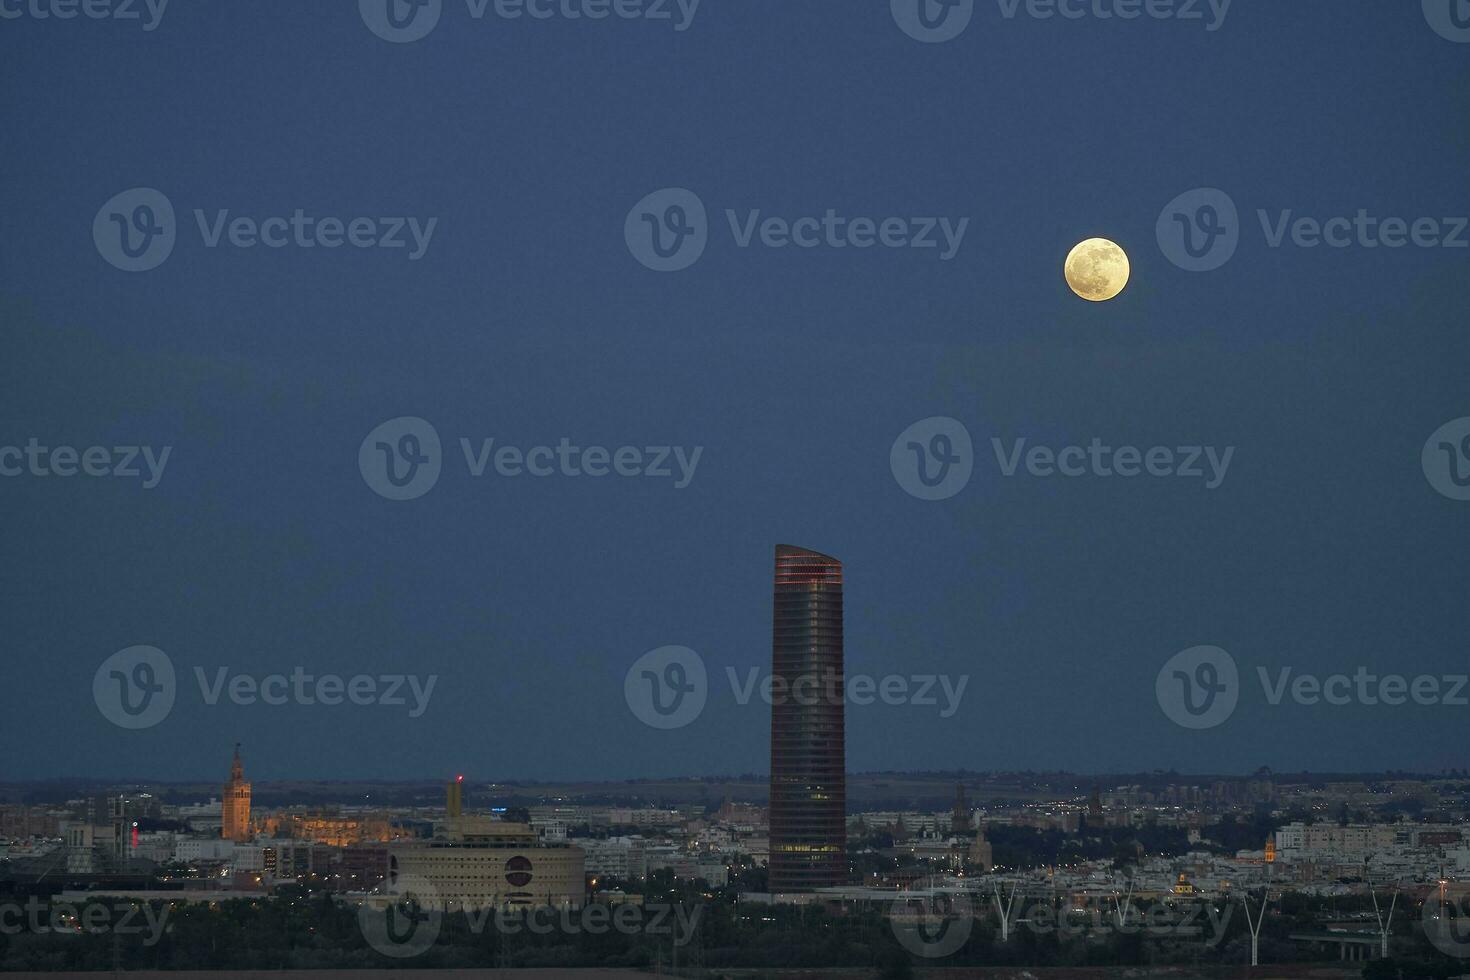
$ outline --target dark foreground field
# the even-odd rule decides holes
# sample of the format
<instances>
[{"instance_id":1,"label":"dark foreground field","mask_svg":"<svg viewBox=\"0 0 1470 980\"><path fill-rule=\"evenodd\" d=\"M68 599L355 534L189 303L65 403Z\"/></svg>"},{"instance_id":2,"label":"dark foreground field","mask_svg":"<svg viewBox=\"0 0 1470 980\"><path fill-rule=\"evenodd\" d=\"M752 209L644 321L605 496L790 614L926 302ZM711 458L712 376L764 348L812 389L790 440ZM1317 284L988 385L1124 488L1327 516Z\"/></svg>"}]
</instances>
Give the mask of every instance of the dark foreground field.
<instances>
[{"instance_id":1,"label":"dark foreground field","mask_svg":"<svg viewBox=\"0 0 1470 980\"><path fill-rule=\"evenodd\" d=\"M615 970L439 970L404 969L373 971L186 971L26 973L8 973L7 977L53 980L99 980L106 977L123 977L132 980L350 980L361 976L370 980L649 980L654 974ZM1253 970L1245 967L1140 967L1043 969L1002 968L918 969L912 980L1357 980L1361 975L1361 963L1341 966L1301 965L1263 966ZM876 980L877 972L861 970L791 970L787 971L727 970L694 975L699 980Z\"/></svg>"}]
</instances>

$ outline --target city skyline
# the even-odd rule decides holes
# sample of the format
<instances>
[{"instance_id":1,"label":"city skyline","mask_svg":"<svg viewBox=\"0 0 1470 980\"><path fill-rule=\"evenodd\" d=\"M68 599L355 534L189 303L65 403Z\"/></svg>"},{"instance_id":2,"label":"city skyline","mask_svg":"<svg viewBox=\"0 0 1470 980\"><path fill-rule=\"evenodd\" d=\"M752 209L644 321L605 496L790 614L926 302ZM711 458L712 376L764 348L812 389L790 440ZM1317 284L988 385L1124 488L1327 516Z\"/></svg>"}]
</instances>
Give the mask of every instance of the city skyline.
<instances>
[{"instance_id":1,"label":"city skyline","mask_svg":"<svg viewBox=\"0 0 1470 980\"><path fill-rule=\"evenodd\" d=\"M0 0L0 131L11 136L0 194L0 598L0 972L161 977L236 972L623 978L1141 980L1262 975L1323 980L1443 980L1470 971L1470 653L1464 622L1470 499L1470 338L1464 297L1470 251L1470 0L806 0L385 0L260 4L118 0Z\"/></svg>"}]
</instances>

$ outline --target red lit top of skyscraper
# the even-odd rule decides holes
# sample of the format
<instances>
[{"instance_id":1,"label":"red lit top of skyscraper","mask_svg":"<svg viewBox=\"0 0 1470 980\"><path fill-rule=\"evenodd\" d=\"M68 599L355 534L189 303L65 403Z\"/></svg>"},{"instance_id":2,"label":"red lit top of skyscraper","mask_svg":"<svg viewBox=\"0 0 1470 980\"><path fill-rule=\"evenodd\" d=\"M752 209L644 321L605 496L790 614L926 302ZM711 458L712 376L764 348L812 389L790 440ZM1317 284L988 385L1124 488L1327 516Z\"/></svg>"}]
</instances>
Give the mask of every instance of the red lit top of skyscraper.
<instances>
[{"instance_id":1,"label":"red lit top of skyscraper","mask_svg":"<svg viewBox=\"0 0 1470 980\"><path fill-rule=\"evenodd\" d=\"M778 587L784 585L842 584L842 565L840 561L830 556L795 546L782 544L776 547L775 583Z\"/></svg>"}]
</instances>

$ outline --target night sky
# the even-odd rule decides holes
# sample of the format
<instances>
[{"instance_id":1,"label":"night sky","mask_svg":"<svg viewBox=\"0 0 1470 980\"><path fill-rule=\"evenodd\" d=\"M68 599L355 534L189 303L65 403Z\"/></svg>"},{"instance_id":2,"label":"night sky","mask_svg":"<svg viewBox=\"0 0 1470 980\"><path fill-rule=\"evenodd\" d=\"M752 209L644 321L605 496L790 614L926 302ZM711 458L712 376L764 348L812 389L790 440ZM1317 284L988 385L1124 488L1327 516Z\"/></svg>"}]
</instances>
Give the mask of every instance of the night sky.
<instances>
[{"instance_id":1,"label":"night sky","mask_svg":"<svg viewBox=\"0 0 1470 980\"><path fill-rule=\"evenodd\" d=\"M843 560L849 673L970 676L959 708L875 704L847 708L848 769L1433 770L1465 764L1466 704L1270 704L1256 673L1460 675L1470 672L1465 595L1470 503L1435 492L1420 459L1431 432L1470 413L1466 248L1271 245L1259 216L1434 218L1447 232L1470 211L1470 46L1437 34L1418 3L1236 0L1221 23L1202 1L1202 19L1043 19L980 0L964 33L937 44L910 38L885 0L704 0L682 31L680 19L511 19L446 0L437 27L411 44L380 39L351 2L169 3L160 22L35 18L27 0L1 2L0 119L0 446L171 446L162 478L2 477L0 777L224 778L237 739L253 778L612 778L767 771L769 707L736 701L725 674L770 666L773 546L790 542ZM990 440L1060 446L1235 447L1226 479L1003 476ZM459 443L703 448L692 478L471 476ZM429 706L206 703L194 675L291 673L438 676ZM204 219L283 216L438 219L419 258L408 247L207 247ZM741 247L728 219L824 217L969 220L958 250L883 247ZM1158 672L1177 652L1206 643L1230 651L1245 687L1228 722L1196 732L1170 722L1154 693ZM645 726L624 699L624 676L639 656L667 644L692 647L709 668L708 706L676 731ZM177 701L165 720L141 731L112 725L93 698L93 673L119 649L155 645L178 670ZM431 421L443 443L439 482L416 500L387 500L364 481L358 448L380 423L408 415ZM1164 206L1194 188L1221 188L1239 208L1238 251L1218 270L1191 273L1169 261L1155 234ZM904 429L934 415L960 420L974 441L973 477L954 497L928 502L903 491L889 454ZM149 272L116 269L94 242L93 222L114 194L157 188L177 212L174 251ZM687 188L706 208L707 249L688 269L651 271L624 239L631 209L662 188ZM1116 301L1084 303L1060 276L1069 249L1099 235L1128 250L1133 281Z\"/></svg>"}]
</instances>

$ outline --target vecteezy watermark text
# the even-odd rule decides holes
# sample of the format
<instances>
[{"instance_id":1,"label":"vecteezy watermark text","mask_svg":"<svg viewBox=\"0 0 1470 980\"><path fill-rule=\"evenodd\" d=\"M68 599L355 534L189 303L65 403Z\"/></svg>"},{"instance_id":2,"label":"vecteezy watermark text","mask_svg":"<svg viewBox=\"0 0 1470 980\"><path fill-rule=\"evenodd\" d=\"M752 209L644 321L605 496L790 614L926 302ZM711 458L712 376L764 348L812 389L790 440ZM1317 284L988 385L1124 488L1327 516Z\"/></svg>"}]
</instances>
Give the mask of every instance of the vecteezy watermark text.
<instances>
[{"instance_id":1,"label":"vecteezy watermark text","mask_svg":"<svg viewBox=\"0 0 1470 980\"><path fill-rule=\"evenodd\" d=\"M409 261L419 260L427 253L438 224L438 217L392 216L329 216L298 207L288 212L264 216L239 214L228 208L193 209L194 224L201 244L208 249L313 249L334 250L339 248L401 250ZM93 221L93 241L100 255L112 266L127 272L149 271L161 265L172 254L181 233L170 198L154 188L140 187L120 192L101 206Z\"/></svg>"},{"instance_id":2,"label":"vecteezy watermark text","mask_svg":"<svg viewBox=\"0 0 1470 980\"><path fill-rule=\"evenodd\" d=\"M1233 0L994 0L1001 18L1009 23L1022 16L1039 21L1135 21L1141 19L1203 24L1206 31L1212 33L1224 26ZM941 43L959 37L971 23L979 0L889 0L893 20L906 35L923 43Z\"/></svg>"},{"instance_id":3,"label":"vecteezy watermark text","mask_svg":"<svg viewBox=\"0 0 1470 980\"><path fill-rule=\"evenodd\" d=\"M831 668L790 677L761 672L759 668L750 668L743 678L735 668L727 665L725 673L735 703L746 707L757 693L767 705L853 705L863 707L875 704L939 708L939 717L947 719L956 715L969 681L969 675L925 674L874 676L862 673L841 675ZM651 727L667 730L684 727L699 718L710 695L707 667L699 653L685 646L664 646L643 654L627 671L624 681L625 700L635 716Z\"/></svg>"},{"instance_id":4,"label":"vecteezy watermark text","mask_svg":"<svg viewBox=\"0 0 1470 980\"><path fill-rule=\"evenodd\" d=\"M995 0L1005 20L1015 20L1022 12L1031 19L1042 20L1061 19L1066 20L1129 21L1141 19L1201 22L1207 32L1214 32L1223 27L1229 13L1233 0Z\"/></svg>"},{"instance_id":5,"label":"vecteezy watermark text","mask_svg":"<svg viewBox=\"0 0 1470 980\"><path fill-rule=\"evenodd\" d=\"M873 249L935 251L939 260L949 262L959 254L971 219L934 216L905 217L901 216L876 217L856 216L828 207L820 214L789 216L768 215L763 209L725 209L724 216L732 241L738 249L857 250ZM685 188L667 188L647 195L628 212L624 225L624 238L629 251L644 267L661 272L681 271L694 264L704 253L713 234L704 201Z\"/></svg>"},{"instance_id":6,"label":"vecteezy watermark text","mask_svg":"<svg viewBox=\"0 0 1470 980\"><path fill-rule=\"evenodd\" d=\"M879 702L892 706L941 707L939 717L948 719L956 713L970 678L966 674L954 679L946 674L887 675L879 679L865 673L841 676L834 670L820 671L789 678L771 674L762 675L760 668L750 668L742 681L734 667L726 667L726 674L737 704L747 705L758 687L761 698L767 705L833 706L847 704L866 706ZM944 703L940 705L940 693Z\"/></svg>"},{"instance_id":7,"label":"vecteezy watermark text","mask_svg":"<svg viewBox=\"0 0 1470 980\"><path fill-rule=\"evenodd\" d=\"M166 930L170 910L166 904L156 908L148 903L116 902L110 905L94 901L85 903L82 907L63 901L43 901L40 896L32 895L22 904L14 901L0 903L0 935L13 936L24 934L88 934L143 935L145 946L157 945Z\"/></svg>"},{"instance_id":8,"label":"vecteezy watermark text","mask_svg":"<svg viewBox=\"0 0 1470 980\"><path fill-rule=\"evenodd\" d=\"M1039 936L1056 935L1067 938L1110 933L1178 939L1203 939L1206 945L1215 946L1225 937L1235 905L1227 902L1222 909L1207 901L1157 902L1136 908L1130 890L1103 901L1091 899L1057 909L1049 898L1021 897L1018 905L1013 883L1008 900L1003 902L999 884L993 894L994 910L1005 935L1020 928ZM905 949L929 960L953 955L967 943L975 921L986 915L985 898L966 892L942 892L903 895L889 904L887 914L893 933Z\"/></svg>"},{"instance_id":9,"label":"vecteezy watermark text","mask_svg":"<svg viewBox=\"0 0 1470 980\"><path fill-rule=\"evenodd\" d=\"M1292 209L1257 209L1255 215L1265 246L1276 251L1289 246L1308 250L1322 248L1338 250L1461 249L1470 248L1470 217L1461 215L1404 217L1379 215L1364 207L1351 214L1303 215ZM1220 268L1234 256L1244 237L1244 229L1234 198L1219 188L1199 188L1181 194L1163 208L1156 225L1156 236L1162 252L1176 267L1202 273Z\"/></svg>"},{"instance_id":10,"label":"vecteezy watermark text","mask_svg":"<svg viewBox=\"0 0 1470 980\"><path fill-rule=\"evenodd\" d=\"M1306 707L1359 705L1371 707L1399 707L1404 705L1470 707L1470 674L1459 673L1406 675L1395 673L1378 674L1363 664L1349 672L1335 672L1325 676L1284 665L1270 668L1258 665L1255 671L1265 703L1276 708L1287 702ZM1195 646L1174 655L1158 673L1155 686L1157 700L1166 717L1179 726L1192 729L1206 729L1221 726L1234 712L1244 691L1238 666L1232 654L1217 646Z\"/></svg>"},{"instance_id":11,"label":"vecteezy watermark text","mask_svg":"<svg viewBox=\"0 0 1470 980\"><path fill-rule=\"evenodd\" d=\"M991 446L999 475L1008 479L1024 474L1033 478L1097 478L1101 479L1170 478L1198 481L1206 490L1214 491L1224 484L1237 447L1193 444L1141 446L1112 444L1101 437L1092 437L1087 443L1056 446L1032 443L1028 438L1005 439L992 436ZM918 499L933 501L946 499L960 492L970 480L975 464L973 440L962 422L948 417L930 417L910 425L894 440L889 453L890 469L901 488Z\"/></svg>"},{"instance_id":12,"label":"vecteezy watermark text","mask_svg":"<svg viewBox=\"0 0 1470 980\"><path fill-rule=\"evenodd\" d=\"M1193 445L1172 446L1155 446L1144 449L1128 445L1113 447L1094 436L1086 446L1070 445L1055 449L1044 445L1027 446L1028 439L1016 439L1008 445L999 438L991 438L992 445L1000 471L1006 477L1015 476L1024 457L1025 470L1031 476L1041 478L1059 475L1065 477L1172 477L1203 480L1204 489L1214 490L1223 484L1236 448Z\"/></svg>"},{"instance_id":13,"label":"vecteezy watermark text","mask_svg":"<svg viewBox=\"0 0 1470 980\"><path fill-rule=\"evenodd\" d=\"M152 32L160 25L170 0L0 0L0 20L15 20L26 18L37 20L71 20L80 17L91 20L135 21L140 23L143 31Z\"/></svg>"},{"instance_id":14,"label":"vecteezy watermark text","mask_svg":"<svg viewBox=\"0 0 1470 980\"><path fill-rule=\"evenodd\" d=\"M68 478L78 476L95 477L142 478L142 489L152 489L160 484L173 447L168 445L157 449L151 446L128 445L111 447L96 445L80 449L70 445L49 446L41 443L37 437L31 437L23 447L14 445L0 446L0 476L7 477L23 476Z\"/></svg>"},{"instance_id":15,"label":"vecteezy watermark text","mask_svg":"<svg viewBox=\"0 0 1470 980\"><path fill-rule=\"evenodd\" d=\"M346 704L365 706L409 707L408 718L418 718L424 714L438 679L437 673L422 679L418 675L388 674L377 675L357 674L348 678L332 673L313 675L301 666L294 667L289 674L275 673L262 677L241 673L231 674L230 667L218 667L211 680L202 667L195 666L194 672L204 704L217 705L223 693L234 704L244 706L259 704L278 706L290 704L335 706Z\"/></svg>"},{"instance_id":16,"label":"vecteezy watermark text","mask_svg":"<svg viewBox=\"0 0 1470 980\"><path fill-rule=\"evenodd\" d=\"M647 478L669 481L676 490L686 489L693 481L705 448L701 446L654 445L586 446L566 436L551 444L523 446L498 442L497 437L461 438L458 442L468 477L480 479L493 475L508 479L526 476L533 478ZM383 422L372 430L359 446L358 463L363 479L373 491L390 500L410 500L424 495L437 483L443 468L443 452L437 429L423 418L405 416Z\"/></svg>"},{"instance_id":17,"label":"vecteezy watermark text","mask_svg":"<svg viewBox=\"0 0 1470 980\"><path fill-rule=\"evenodd\" d=\"M654 24L671 24L676 32L686 32L693 24L702 0L463 0L469 19L479 22L492 15L498 20L531 23L557 20L573 22L598 22L610 20L642 21ZM381 39L394 43L409 43L426 37L440 23L444 10L444 0L359 0L359 12L365 26Z\"/></svg>"},{"instance_id":18,"label":"vecteezy watermark text","mask_svg":"<svg viewBox=\"0 0 1470 980\"><path fill-rule=\"evenodd\" d=\"M525 933L535 935L598 936L612 933L670 938L674 946L683 947L693 939L704 911L702 904L653 902L641 905L623 904L615 906L593 903L580 908L537 906L522 908L495 906L460 908L454 913L471 935L479 936L490 930L509 937ZM405 959L423 954L435 944L447 915L432 884L416 876L404 876L392 885L393 895L371 898L358 906L359 928L370 946L390 958Z\"/></svg>"},{"instance_id":19,"label":"vecteezy watermark text","mask_svg":"<svg viewBox=\"0 0 1470 980\"><path fill-rule=\"evenodd\" d=\"M419 718L426 712L438 680L438 674L356 674L349 677L333 673L312 674L303 666L261 676L233 671L227 666L215 668L212 675L199 665L192 668L203 704L216 707L223 699L238 706L322 705L328 707L347 705L408 709L408 718ZM147 729L161 723L171 712L180 688L172 659L157 647L142 645L121 650L106 659L93 675L92 690L94 701L103 717L125 729Z\"/></svg>"},{"instance_id":20,"label":"vecteezy watermark text","mask_svg":"<svg viewBox=\"0 0 1470 980\"><path fill-rule=\"evenodd\" d=\"M1441 705L1459 707L1470 706L1465 693L1470 675L1460 674L1406 676L1392 673L1381 675L1373 673L1365 666L1358 666L1351 676L1339 673L1324 677L1310 673L1295 673L1295 668L1286 665L1272 672L1263 666L1255 668L1268 704L1279 705L1288 694L1294 703L1305 706L1324 704L1339 706L1352 704L1398 706L1412 702L1422 706Z\"/></svg>"}]
</instances>

